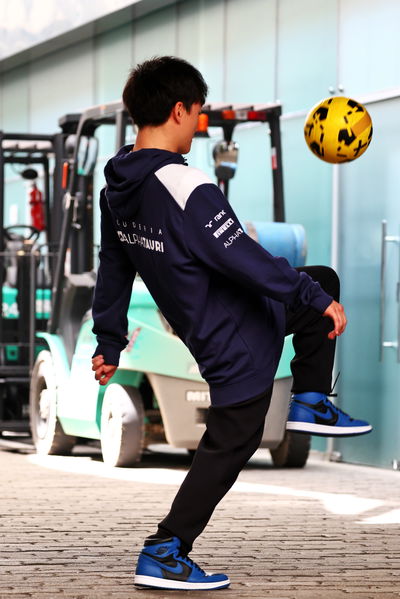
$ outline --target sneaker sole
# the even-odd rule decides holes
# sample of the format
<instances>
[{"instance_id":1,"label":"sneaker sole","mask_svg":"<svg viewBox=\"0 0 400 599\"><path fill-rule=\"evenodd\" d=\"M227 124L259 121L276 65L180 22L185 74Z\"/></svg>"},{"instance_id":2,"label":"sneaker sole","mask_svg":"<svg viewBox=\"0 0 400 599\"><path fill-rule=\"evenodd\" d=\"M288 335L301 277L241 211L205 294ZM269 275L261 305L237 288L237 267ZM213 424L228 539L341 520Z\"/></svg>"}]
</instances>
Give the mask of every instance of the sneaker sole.
<instances>
[{"instance_id":1,"label":"sneaker sole","mask_svg":"<svg viewBox=\"0 0 400 599\"><path fill-rule=\"evenodd\" d=\"M323 436L355 436L368 433L372 431L372 426L354 427L343 427L324 425L312 423L300 422L292 422L288 421L286 425L286 430L297 432L300 432Z\"/></svg>"},{"instance_id":2,"label":"sneaker sole","mask_svg":"<svg viewBox=\"0 0 400 599\"><path fill-rule=\"evenodd\" d=\"M231 584L229 578L225 580L216 582L200 583L188 582L165 579L155 577L140 575L135 575L134 584L138 586L163 589L182 590L214 590L226 588Z\"/></svg>"}]
</instances>

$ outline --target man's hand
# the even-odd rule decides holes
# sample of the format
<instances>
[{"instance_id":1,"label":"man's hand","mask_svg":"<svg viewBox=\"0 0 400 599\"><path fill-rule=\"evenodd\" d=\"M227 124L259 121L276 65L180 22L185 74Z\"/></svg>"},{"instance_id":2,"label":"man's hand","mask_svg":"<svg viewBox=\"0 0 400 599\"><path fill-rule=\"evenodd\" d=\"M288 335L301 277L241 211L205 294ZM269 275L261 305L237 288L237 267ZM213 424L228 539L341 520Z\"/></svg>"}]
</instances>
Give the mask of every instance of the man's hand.
<instances>
[{"instance_id":1,"label":"man's hand","mask_svg":"<svg viewBox=\"0 0 400 599\"><path fill-rule=\"evenodd\" d=\"M322 315L332 319L334 324L334 329L328 333L328 337L333 340L336 336L340 336L344 331L346 327L347 323L347 319L342 305L334 300L328 307Z\"/></svg>"},{"instance_id":2,"label":"man's hand","mask_svg":"<svg viewBox=\"0 0 400 599\"><path fill-rule=\"evenodd\" d=\"M98 380L100 385L106 385L117 370L117 366L113 365L108 365L104 363L104 359L103 355L96 355L92 360L92 369L95 373L95 379Z\"/></svg>"}]
</instances>

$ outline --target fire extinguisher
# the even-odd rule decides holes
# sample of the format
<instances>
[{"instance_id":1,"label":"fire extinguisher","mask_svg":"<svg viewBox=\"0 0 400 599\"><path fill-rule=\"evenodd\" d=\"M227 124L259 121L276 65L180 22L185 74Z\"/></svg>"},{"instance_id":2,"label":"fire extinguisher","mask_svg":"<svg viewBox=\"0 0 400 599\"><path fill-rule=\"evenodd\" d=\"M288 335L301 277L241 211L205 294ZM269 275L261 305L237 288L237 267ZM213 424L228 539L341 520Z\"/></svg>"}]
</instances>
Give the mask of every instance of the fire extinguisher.
<instances>
[{"instance_id":1,"label":"fire extinguisher","mask_svg":"<svg viewBox=\"0 0 400 599\"><path fill-rule=\"evenodd\" d=\"M31 225L41 232L45 229L45 222L44 205L43 201L42 192L37 188L36 182L33 182L31 189L29 192L29 203L31 207Z\"/></svg>"}]
</instances>

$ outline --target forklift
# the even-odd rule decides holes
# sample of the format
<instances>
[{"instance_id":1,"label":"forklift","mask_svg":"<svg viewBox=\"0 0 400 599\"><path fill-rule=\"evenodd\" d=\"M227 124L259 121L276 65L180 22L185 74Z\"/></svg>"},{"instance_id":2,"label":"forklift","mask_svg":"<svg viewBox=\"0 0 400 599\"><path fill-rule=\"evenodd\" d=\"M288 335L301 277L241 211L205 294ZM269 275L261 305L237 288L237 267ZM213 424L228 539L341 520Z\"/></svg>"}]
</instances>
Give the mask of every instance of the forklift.
<instances>
[{"instance_id":1,"label":"forklift","mask_svg":"<svg viewBox=\"0 0 400 599\"><path fill-rule=\"evenodd\" d=\"M94 378L90 359L96 347L96 339L92 332L91 304L95 282L93 247L93 180L97 157L98 146L95 134L103 126L113 126L115 131L115 149L125 144L133 125L121 101L89 108L82 113L76 131L73 157L68 163L68 184L64 199L64 211L53 281L51 314L46 331L38 330L36 336L43 348L38 354L32 371L30 389L30 419L32 435L37 452L41 454L66 454L71 452L78 438L100 440L104 463L114 466L130 466L140 461L143 450L153 444L162 442L194 452L203 433L210 399L208 386L201 376L193 357L165 320L140 277L135 278L128 314L128 345L121 355L120 365L111 382L103 388ZM209 104L205 106L199 120L197 136L208 138L211 130L221 132L223 139L216 144L213 151L214 167L218 184L228 197L230 182L237 168L238 146L233 140L234 128L251 123L264 125L269 138L273 186L274 222L249 222L244 224L246 232L274 254L286 257L293 266L303 266L306 255L305 233L302 226L285 224L280 136L281 105L277 104L242 107ZM307 461L311 436L285 431L290 396L291 376L289 365L293 352L289 338L286 343L276 377L271 405L267 418L261 446L269 448L274 464L280 467L303 467ZM70 251L70 270L65 271L67 252Z\"/></svg>"},{"instance_id":2,"label":"forklift","mask_svg":"<svg viewBox=\"0 0 400 599\"><path fill-rule=\"evenodd\" d=\"M37 352L41 350L41 340L35 335L39 331L45 331L50 313L51 297L51 282L56 262L62 217L62 163L71 154L73 141L72 133L78 121L79 115L71 115L61 131L53 135L13 133L0 132L0 276L2 292L2 307L0 311L0 434L29 432L29 393L30 377ZM17 199L25 194L25 204L9 202L5 192L6 168L12 174L14 187L18 188ZM13 224L5 225L11 219L5 214L7 207L17 217ZM26 213L21 219L17 216L22 212Z\"/></svg>"}]
</instances>

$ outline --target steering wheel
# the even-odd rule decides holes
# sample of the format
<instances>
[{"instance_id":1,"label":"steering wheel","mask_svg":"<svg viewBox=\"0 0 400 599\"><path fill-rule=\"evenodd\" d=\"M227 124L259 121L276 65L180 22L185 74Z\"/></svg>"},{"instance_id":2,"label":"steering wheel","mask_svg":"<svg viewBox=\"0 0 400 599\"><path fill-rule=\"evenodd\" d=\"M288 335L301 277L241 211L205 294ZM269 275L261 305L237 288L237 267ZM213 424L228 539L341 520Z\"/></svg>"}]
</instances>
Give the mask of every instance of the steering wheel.
<instances>
[{"instance_id":1,"label":"steering wheel","mask_svg":"<svg viewBox=\"0 0 400 599\"><path fill-rule=\"evenodd\" d=\"M41 232L36 228L30 225L21 225L17 224L13 225L4 228L4 234L7 239L11 241L23 241L32 239L35 242L38 238ZM31 233L27 236L23 236L25 235L19 233L13 232L13 229L27 229Z\"/></svg>"}]
</instances>

